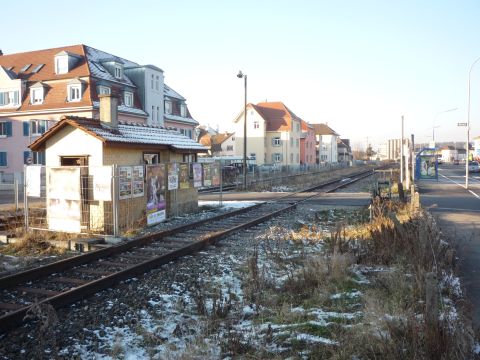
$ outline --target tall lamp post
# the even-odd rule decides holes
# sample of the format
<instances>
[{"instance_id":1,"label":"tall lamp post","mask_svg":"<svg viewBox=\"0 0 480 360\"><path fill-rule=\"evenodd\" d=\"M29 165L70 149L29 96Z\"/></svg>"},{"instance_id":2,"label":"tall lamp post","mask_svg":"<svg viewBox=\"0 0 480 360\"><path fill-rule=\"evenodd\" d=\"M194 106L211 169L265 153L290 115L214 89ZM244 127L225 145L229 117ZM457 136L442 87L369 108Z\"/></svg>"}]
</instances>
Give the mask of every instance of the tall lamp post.
<instances>
[{"instance_id":1,"label":"tall lamp post","mask_svg":"<svg viewBox=\"0 0 480 360\"><path fill-rule=\"evenodd\" d=\"M243 187L245 191L247 188L247 160L246 162L247 156L247 75L242 73L242 71L240 71L237 75L238 78L243 78L244 80L244 128L243 155Z\"/></svg>"},{"instance_id":2,"label":"tall lamp post","mask_svg":"<svg viewBox=\"0 0 480 360\"><path fill-rule=\"evenodd\" d=\"M470 121L470 114L471 92L471 75L473 68L478 61L480 61L480 57L479 56L472 64L469 71L468 84L468 97L467 118L467 125L466 158L466 173L465 188L468 189L469 166L469 143Z\"/></svg>"}]
</instances>

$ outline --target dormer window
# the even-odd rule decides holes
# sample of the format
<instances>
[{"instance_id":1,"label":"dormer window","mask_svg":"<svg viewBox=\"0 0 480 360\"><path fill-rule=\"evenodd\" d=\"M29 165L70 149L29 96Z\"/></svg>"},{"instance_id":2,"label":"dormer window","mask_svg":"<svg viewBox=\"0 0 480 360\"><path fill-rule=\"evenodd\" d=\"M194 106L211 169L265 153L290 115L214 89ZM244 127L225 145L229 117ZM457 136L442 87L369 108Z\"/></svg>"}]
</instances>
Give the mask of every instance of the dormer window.
<instances>
[{"instance_id":1,"label":"dormer window","mask_svg":"<svg viewBox=\"0 0 480 360\"><path fill-rule=\"evenodd\" d=\"M99 86L97 91L98 95L107 95L111 94L111 90L110 87L105 86L101 85Z\"/></svg>"},{"instance_id":2,"label":"dormer window","mask_svg":"<svg viewBox=\"0 0 480 360\"><path fill-rule=\"evenodd\" d=\"M121 65L117 64L115 64L114 67L114 75L116 79L122 79L123 77L123 67Z\"/></svg>"},{"instance_id":3,"label":"dormer window","mask_svg":"<svg viewBox=\"0 0 480 360\"><path fill-rule=\"evenodd\" d=\"M180 107L180 113L181 117L186 117L186 106L185 104L181 104Z\"/></svg>"},{"instance_id":4,"label":"dormer window","mask_svg":"<svg viewBox=\"0 0 480 360\"><path fill-rule=\"evenodd\" d=\"M58 74L63 74L68 73L68 56L66 55L60 55L55 57L55 73Z\"/></svg>"},{"instance_id":5,"label":"dormer window","mask_svg":"<svg viewBox=\"0 0 480 360\"><path fill-rule=\"evenodd\" d=\"M81 99L81 85L69 85L68 88L68 101L71 102L80 101Z\"/></svg>"},{"instance_id":6,"label":"dormer window","mask_svg":"<svg viewBox=\"0 0 480 360\"><path fill-rule=\"evenodd\" d=\"M0 89L0 106L15 106L19 105L19 91L4 91L3 93Z\"/></svg>"},{"instance_id":7,"label":"dormer window","mask_svg":"<svg viewBox=\"0 0 480 360\"><path fill-rule=\"evenodd\" d=\"M131 92L125 92L124 95L124 102L125 106L129 107L133 107L133 93Z\"/></svg>"},{"instance_id":8,"label":"dormer window","mask_svg":"<svg viewBox=\"0 0 480 360\"><path fill-rule=\"evenodd\" d=\"M165 107L165 113L170 115L171 113L172 115L172 105L171 101L166 100L164 103Z\"/></svg>"},{"instance_id":9,"label":"dormer window","mask_svg":"<svg viewBox=\"0 0 480 360\"><path fill-rule=\"evenodd\" d=\"M43 83L39 82L30 87L30 103L33 104L41 104L45 101L44 100L45 93Z\"/></svg>"},{"instance_id":10,"label":"dormer window","mask_svg":"<svg viewBox=\"0 0 480 360\"><path fill-rule=\"evenodd\" d=\"M31 103L34 104L39 104L43 103L43 88L37 88L31 90Z\"/></svg>"}]
</instances>

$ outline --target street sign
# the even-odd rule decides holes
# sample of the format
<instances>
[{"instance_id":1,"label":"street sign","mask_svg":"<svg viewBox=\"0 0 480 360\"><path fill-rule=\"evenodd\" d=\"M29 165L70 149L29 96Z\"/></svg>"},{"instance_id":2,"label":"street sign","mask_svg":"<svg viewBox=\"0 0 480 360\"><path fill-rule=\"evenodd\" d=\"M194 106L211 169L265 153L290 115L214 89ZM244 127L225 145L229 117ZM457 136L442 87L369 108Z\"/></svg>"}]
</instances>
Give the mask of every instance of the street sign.
<instances>
[{"instance_id":1,"label":"street sign","mask_svg":"<svg viewBox=\"0 0 480 360\"><path fill-rule=\"evenodd\" d=\"M467 126L467 123L457 123L457 126L462 127L462 126L465 127Z\"/></svg>"}]
</instances>

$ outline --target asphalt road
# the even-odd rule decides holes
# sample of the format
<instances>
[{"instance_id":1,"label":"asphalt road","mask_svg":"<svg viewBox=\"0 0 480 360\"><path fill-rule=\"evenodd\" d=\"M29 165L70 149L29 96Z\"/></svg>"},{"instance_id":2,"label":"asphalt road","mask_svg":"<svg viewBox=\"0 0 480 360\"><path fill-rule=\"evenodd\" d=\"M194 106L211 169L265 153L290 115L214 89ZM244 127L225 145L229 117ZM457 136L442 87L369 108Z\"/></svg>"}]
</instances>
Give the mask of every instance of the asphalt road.
<instances>
[{"instance_id":1,"label":"asphalt road","mask_svg":"<svg viewBox=\"0 0 480 360\"><path fill-rule=\"evenodd\" d=\"M439 165L439 181L421 181L417 182L421 196L422 206L426 208L436 217L442 231L458 246L459 268L466 294L472 303L472 318L475 326L480 329L480 174L469 174L469 190L465 190L465 165Z\"/></svg>"}]
</instances>

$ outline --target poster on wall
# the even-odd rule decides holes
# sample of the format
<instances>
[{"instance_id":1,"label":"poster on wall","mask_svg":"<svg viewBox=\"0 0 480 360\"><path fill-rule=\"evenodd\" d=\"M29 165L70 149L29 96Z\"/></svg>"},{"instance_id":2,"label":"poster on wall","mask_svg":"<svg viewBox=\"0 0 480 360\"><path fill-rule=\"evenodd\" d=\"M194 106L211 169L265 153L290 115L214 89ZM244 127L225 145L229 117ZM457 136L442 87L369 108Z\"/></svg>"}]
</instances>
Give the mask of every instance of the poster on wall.
<instances>
[{"instance_id":1,"label":"poster on wall","mask_svg":"<svg viewBox=\"0 0 480 360\"><path fill-rule=\"evenodd\" d=\"M146 167L147 199L146 211L147 217L147 225L153 225L163 221L166 219L166 206L165 193L166 189L165 182L166 173L165 164L159 164L155 165L151 165Z\"/></svg>"},{"instance_id":2,"label":"poster on wall","mask_svg":"<svg viewBox=\"0 0 480 360\"><path fill-rule=\"evenodd\" d=\"M47 183L47 214L48 228L51 230L80 233L81 229L81 212L80 173L80 168L51 168L48 170Z\"/></svg>"},{"instance_id":3,"label":"poster on wall","mask_svg":"<svg viewBox=\"0 0 480 360\"><path fill-rule=\"evenodd\" d=\"M436 167L436 158L433 156L425 155L427 156L420 156L420 178L423 179L435 179L437 178Z\"/></svg>"},{"instance_id":4,"label":"poster on wall","mask_svg":"<svg viewBox=\"0 0 480 360\"><path fill-rule=\"evenodd\" d=\"M140 197L144 195L144 167L145 166L142 165L133 167L132 184L133 197Z\"/></svg>"},{"instance_id":5,"label":"poster on wall","mask_svg":"<svg viewBox=\"0 0 480 360\"><path fill-rule=\"evenodd\" d=\"M179 185L180 189L187 189L190 187L189 174L189 165L187 164L180 164L179 169Z\"/></svg>"},{"instance_id":6,"label":"poster on wall","mask_svg":"<svg viewBox=\"0 0 480 360\"><path fill-rule=\"evenodd\" d=\"M211 168L211 164L203 164L203 185L206 186L210 186L212 185Z\"/></svg>"},{"instance_id":7,"label":"poster on wall","mask_svg":"<svg viewBox=\"0 0 480 360\"><path fill-rule=\"evenodd\" d=\"M37 166L33 165L35 166L27 166L26 169L26 188L27 196L36 197L40 197L41 187L41 166Z\"/></svg>"},{"instance_id":8,"label":"poster on wall","mask_svg":"<svg viewBox=\"0 0 480 360\"><path fill-rule=\"evenodd\" d=\"M93 199L96 201L112 201L111 192L112 178L112 168L109 166L102 167L92 167L91 172L93 176Z\"/></svg>"},{"instance_id":9,"label":"poster on wall","mask_svg":"<svg viewBox=\"0 0 480 360\"><path fill-rule=\"evenodd\" d=\"M211 171L212 185L215 186L219 186L220 184L220 163L218 162L216 162L211 165Z\"/></svg>"},{"instance_id":10,"label":"poster on wall","mask_svg":"<svg viewBox=\"0 0 480 360\"><path fill-rule=\"evenodd\" d=\"M122 199L126 199L131 197L132 195L132 167L122 166L124 167L119 167L119 198Z\"/></svg>"},{"instance_id":11,"label":"poster on wall","mask_svg":"<svg viewBox=\"0 0 480 360\"><path fill-rule=\"evenodd\" d=\"M202 165L198 163L194 163L192 164L194 183L194 187L197 188L202 186Z\"/></svg>"},{"instance_id":12,"label":"poster on wall","mask_svg":"<svg viewBox=\"0 0 480 360\"><path fill-rule=\"evenodd\" d=\"M168 165L168 190L174 190L178 189L179 175L179 167L178 163L172 163Z\"/></svg>"}]
</instances>

